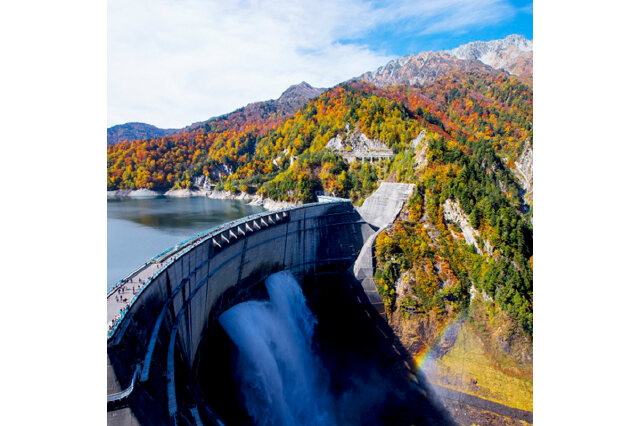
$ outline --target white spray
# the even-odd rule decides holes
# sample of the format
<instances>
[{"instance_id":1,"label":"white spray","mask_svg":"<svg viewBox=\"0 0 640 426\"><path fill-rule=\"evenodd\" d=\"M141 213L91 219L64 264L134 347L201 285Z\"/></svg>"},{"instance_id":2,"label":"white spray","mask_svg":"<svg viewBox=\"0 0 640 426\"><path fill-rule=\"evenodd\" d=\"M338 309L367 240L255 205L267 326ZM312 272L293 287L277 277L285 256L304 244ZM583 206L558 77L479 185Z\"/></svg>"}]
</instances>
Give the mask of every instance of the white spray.
<instances>
[{"instance_id":1,"label":"white spray","mask_svg":"<svg viewBox=\"0 0 640 426\"><path fill-rule=\"evenodd\" d=\"M312 350L312 341L316 320L309 308L299 285L287 270L272 275L265 281L270 301L250 301L235 306L222 314L218 320L239 350L238 368L246 409L258 425L336 425L328 389L327 374L319 360Z\"/></svg>"}]
</instances>

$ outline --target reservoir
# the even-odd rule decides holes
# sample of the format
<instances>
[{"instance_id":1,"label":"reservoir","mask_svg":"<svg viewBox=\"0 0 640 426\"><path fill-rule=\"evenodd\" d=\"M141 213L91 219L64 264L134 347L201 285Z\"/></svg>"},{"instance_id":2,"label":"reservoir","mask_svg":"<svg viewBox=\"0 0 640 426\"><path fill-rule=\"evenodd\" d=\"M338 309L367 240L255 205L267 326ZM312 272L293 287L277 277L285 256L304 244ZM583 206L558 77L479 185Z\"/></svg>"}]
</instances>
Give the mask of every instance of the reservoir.
<instances>
[{"instance_id":1,"label":"reservoir","mask_svg":"<svg viewBox=\"0 0 640 426\"><path fill-rule=\"evenodd\" d=\"M220 224L245 216L265 211L262 207L249 205L241 201L213 199L206 197L172 198L167 197L131 199L107 200L107 235L108 239L107 256L107 288L111 288L116 282L159 253L197 234Z\"/></svg>"}]
</instances>

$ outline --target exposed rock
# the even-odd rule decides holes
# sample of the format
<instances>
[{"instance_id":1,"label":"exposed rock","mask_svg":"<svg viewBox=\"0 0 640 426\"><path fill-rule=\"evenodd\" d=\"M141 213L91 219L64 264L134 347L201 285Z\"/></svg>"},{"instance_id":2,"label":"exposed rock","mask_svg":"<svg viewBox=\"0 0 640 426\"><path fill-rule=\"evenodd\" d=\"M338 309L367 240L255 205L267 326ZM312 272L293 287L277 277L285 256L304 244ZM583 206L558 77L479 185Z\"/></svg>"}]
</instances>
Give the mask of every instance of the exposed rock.
<instances>
[{"instance_id":1,"label":"exposed rock","mask_svg":"<svg viewBox=\"0 0 640 426\"><path fill-rule=\"evenodd\" d=\"M459 59L466 60L477 60L496 69L503 69L512 74L527 78L531 78L533 70L533 41L522 36L513 34L508 36L504 39L489 41L490 42L477 41L466 44L445 52Z\"/></svg>"},{"instance_id":2,"label":"exposed rock","mask_svg":"<svg viewBox=\"0 0 640 426\"><path fill-rule=\"evenodd\" d=\"M519 35L510 35L504 39L485 42L479 41L466 44L454 49L436 52L428 51L395 59L373 71L368 72L354 79L366 81L381 87L400 84L419 85L431 82L452 71L475 72L490 74L505 72L515 75L528 84L532 84L533 58L533 42Z\"/></svg>"},{"instance_id":3,"label":"exposed rock","mask_svg":"<svg viewBox=\"0 0 640 426\"><path fill-rule=\"evenodd\" d=\"M234 194L228 191L206 190L202 188L196 189L171 189L164 192L152 191L147 189L107 191L107 199L142 198L152 198L162 196L178 198L195 197L205 196L210 198L236 200L243 201L251 205L256 205L261 206L268 210L276 210L295 206L301 204L282 201L278 201L266 198L260 195L252 195L245 192ZM197 181L205 185L206 181L198 178Z\"/></svg>"},{"instance_id":4,"label":"exposed rock","mask_svg":"<svg viewBox=\"0 0 640 426\"><path fill-rule=\"evenodd\" d=\"M470 300L474 300L476 297L480 296L483 301L487 301L492 302L494 301L493 298L486 294L485 290L480 291L479 292L472 281L470 291Z\"/></svg>"},{"instance_id":5,"label":"exposed rock","mask_svg":"<svg viewBox=\"0 0 640 426\"><path fill-rule=\"evenodd\" d=\"M301 205L300 203L294 203L283 201L278 201L266 198L260 195L252 195L245 192L241 192L237 194L233 194L229 191L218 191L214 190L207 195L211 198L220 199L230 199L244 201L251 205L256 205L261 206L268 210L279 210L279 209Z\"/></svg>"},{"instance_id":6,"label":"exposed rock","mask_svg":"<svg viewBox=\"0 0 640 426\"><path fill-rule=\"evenodd\" d=\"M532 144L527 140L525 143L525 147L521 155L515 163L516 176L525 191L525 200L530 204L532 204L533 178L533 151Z\"/></svg>"},{"instance_id":7,"label":"exposed rock","mask_svg":"<svg viewBox=\"0 0 640 426\"><path fill-rule=\"evenodd\" d=\"M423 128L423 131L422 129L416 138L415 138L411 141L411 145L414 149L417 148L421 141L425 138L426 134L426 132Z\"/></svg>"},{"instance_id":8,"label":"exposed rock","mask_svg":"<svg viewBox=\"0 0 640 426\"><path fill-rule=\"evenodd\" d=\"M428 155L429 141L426 137L426 131L422 130L416 138L411 141L411 146L416 150L416 154L414 160L414 169L420 169L428 164Z\"/></svg>"},{"instance_id":9,"label":"exposed rock","mask_svg":"<svg viewBox=\"0 0 640 426\"><path fill-rule=\"evenodd\" d=\"M179 198L185 198L199 196L207 196L207 192L201 189L197 190L185 189L172 189L164 193L164 196L168 197Z\"/></svg>"},{"instance_id":10,"label":"exposed rock","mask_svg":"<svg viewBox=\"0 0 640 426\"><path fill-rule=\"evenodd\" d=\"M107 191L107 199L133 198L154 198L162 195L161 193L147 189L143 188L144 189L128 190L123 190Z\"/></svg>"},{"instance_id":11,"label":"exposed rock","mask_svg":"<svg viewBox=\"0 0 640 426\"><path fill-rule=\"evenodd\" d=\"M199 189L204 191L208 191L212 190L213 186L213 185L208 176L203 175L199 175L192 179L192 182L195 187Z\"/></svg>"},{"instance_id":12,"label":"exposed rock","mask_svg":"<svg viewBox=\"0 0 640 426\"><path fill-rule=\"evenodd\" d=\"M411 284L411 275L410 271L404 271L396 282L395 284L396 294L397 292L398 303L401 302L404 297L410 293Z\"/></svg>"},{"instance_id":13,"label":"exposed rock","mask_svg":"<svg viewBox=\"0 0 640 426\"><path fill-rule=\"evenodd\" d=\"M422 52L415 55L410 55L393 60L374 71L366 73L355 79L366 81L381 87L392 85L404 84L411 85L421 85L435 80L452 71L478 72L488 74L495 74L499 72L477 60L462 60L454 57L444 52Z\"/></svg>"},{"instance_id":14,"label":"exposed rock","mask_svg":"<svg viewBox=\"0 0 640 426\"><path fill-rule=\"evenodd\" d=\"M472 227L468 218L460 206L458 201L456 200L447 199L443 205L444 215L445 220L450 223L456 223L462 230L464 238L467 243L474 246L482 255L483 251L479 246L476 239L479 238L479 232ZM485 243L485 250L488 248Z\"/></svg>"},{"instance_id":15,"label":"exposed rock","mask_svg":"<svg viewBox=\"0 0 640 426\"><path fill-rule=\"evenodd\" d=\"M357 159L375 159L390 158L394 155L392 150L387 147L382 141L369 139L366 135L357 129L352 131L347 124L345 135L340 134L328 141L326 148L338 152L346 161L351 162Z\"/></svg>"}]
</instances>

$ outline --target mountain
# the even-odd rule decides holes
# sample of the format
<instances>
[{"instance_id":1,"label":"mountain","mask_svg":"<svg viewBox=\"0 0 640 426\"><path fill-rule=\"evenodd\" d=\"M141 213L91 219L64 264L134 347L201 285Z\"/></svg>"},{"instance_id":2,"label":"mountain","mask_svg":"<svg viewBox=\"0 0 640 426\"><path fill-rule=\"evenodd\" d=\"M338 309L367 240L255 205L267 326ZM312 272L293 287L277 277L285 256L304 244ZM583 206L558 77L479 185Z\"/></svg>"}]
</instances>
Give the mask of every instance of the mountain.
<instances>
[{"instance_id":1,"label":"mountain","mask_svg":"<svg viewBox=\"0 0 640 426\"><path fill-rule=\"evenodd\" d=\"M373 281L385 305L386 317L403 346L423 367L431 383L522 410L532 410L533 263L533 234L532 207L533 87L504 71L495 70L477 60L462 60L441 52L424 55L424 60L442 61L453 69L425 85L382 85L356 80L338 85L305 102L317 92L303 83L289 88L279 99L251 104L232 113L201 123L191 130L163 137L121 143L107 146L107 184L109 190L145 188L155 190L198 188L206 181L217 190L249 194L280 201L313 203L319 193L347 198L358 205L383 182L413 183L415 189L396 221L375 238L376 262ZM349 154L364 148L388 154L362 161ZM476 424L507 424L484 421L478 416ZM457 70L458 66L472 66L470 71Z\"/></svg>"},{"instance_id":2,"label":"mountain","mask_svg":"<svg viewBox=\"0 0 640 426\"><path fill-rule=\"evenodd\" d=\"M287 114L293 113L299 109L309 100L318 96L327 90L326 88L316 88L303 81L297 85L293 85L286 89L278 99L272 102L280 109Z\"/></svg>"},{"instance_id":3,"label":"mountain","mask_svg":"<svg viewBox=\"0 0 640 426\"><path fill-rule=\"evenodd\" d=\"M131 141L134 140L161 137L175 133L178 129L161 129L149 124L137 122L131 122L113 126L107 129L107 144L110 145L127 140Z\"/></svg>"},{"instance_id":4,"label":"mountain","mask_svg":"<svg viewBox=\"0 0 640 426\"><path fill-rule=\"evenodd\" d=\"M477 72L489 74L495 74L496 70L476 60L462 60L454 57L444 52L431 52L429 51L403 57L393 60L374 71L366 73L355 79L372 83L380 87L402 84L411 85L420 85L434 81L438 78L452 71Z\"/></svg>"},{"instance_id":5,"label":"mountain","mask_svg":"<svg viewBox=\"0 0 640 426\"><path fill-rule=\"evenodd\" d=\"M251 103L232 112L211 118L202 122L196 122L176 132L180 134L192 132L207 132L214 128L229 128L229 125L243 125L248 122L276 120L288 117L298 110L308 101L318 96L327 90L326 88L316 88L303 81L286 89L279 98Z\"/></svg>"},{"instance_id":6,"label":"mountain","mask_svg":"<svg viewBox=\"0 0 640 426\"><path fill-rule=\"evenodd\" d=\"M523 77L531 77L533 72L533 41L522 36L513 34L508 36L504 39L489 41L490 42L477 41L466 44L445 52L450 55L463 60L477 60L496 69L503 69L511 74Z\"/></svg>"},{"instance_id":7,"label":"mountain","mask_svg":"<svg viewBox=\"0 0 640 426\"><path fill-rule=\"evenodd\" d=\"M370 82L380 87L402 84L411 85L419 85L431 82L452 71L477 72L488 74L495 74L503 70L511 74L518 76L526 83L531 83L533 67L533 42L519 35L510 35L504 39L487 42L478 41L466 44L451 50L435 52L428 51L406 56L393 60L374 71L367 72L355 79Z\"/></svg>"},{"instance_id":8,"label":"mountain","mask_svg":"<svg viewBox=\"0 0 640 426\"><path fill-rule=\"evenodd\" d=\"M131 141L143 139L159 138L175 134L183 134L191 132L208 131L212 128L213 123L219 123L223 121L228 124L259 120L266 121L270 119L285 118L301 108L307 101L318 96L327 90L326 88L316 88L303 81L286 89L279 98L265 101L251 103L230 113L214 117L201 122L197 122L180 129L162 129L146 123L132 122L113 126L107 129L107 144L112 145L124 141Z\"/></svg>"},{"instance_id":9,"label":"mountain","mask_svg":"<svg viewBox=\"0 0 640 426\"><path fill-rule=\"evenodd\" d=\"M314 202L318 193L347 198L359 205L383 182L413 183L414 191L394 224L381 231L375 240L376 262L373 281L385 305L386 318L404 347L423 367L431 383L522 410L532 411L533 258L533 88L525 74L532 60L530 41L512 35L501 41L472 43L448 52L426 52L397 59L385 66L327 90L314 88L304 82L290 87L277 99L252 103L233 112L190 126L168 136L119 143L107 147L107 186L108 190L145 188L155 190L199 188L204 180L217 190L249 194L286 202ZM487 421L484 413L472 411L476 424L507 424L499 420ZM366 162L353 158L363 148L370 157Z\"/></svg>"}]
</instances>

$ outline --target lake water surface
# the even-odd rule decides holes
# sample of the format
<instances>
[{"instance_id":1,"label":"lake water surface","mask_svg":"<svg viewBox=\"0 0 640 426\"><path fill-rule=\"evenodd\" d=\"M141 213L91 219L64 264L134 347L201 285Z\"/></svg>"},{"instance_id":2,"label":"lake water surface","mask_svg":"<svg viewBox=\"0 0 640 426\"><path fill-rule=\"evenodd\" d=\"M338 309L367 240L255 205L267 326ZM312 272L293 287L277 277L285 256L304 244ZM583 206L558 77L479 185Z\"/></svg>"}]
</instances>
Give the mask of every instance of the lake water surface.
<instances>
[{"instance_id":1,"label":"lake water surface","mask_svg":"<svg viewBox=\"0 0 640 426\"><path fill-rule=\"evenodd\" d=\"M159 253L196 234L223 223L245 216L265 211L262 207L250 206L243 202L235 200L221 200L204 197L180 198L159 197L161 198L107 200L108 231L107 288L111 287L123 277Z\"/></svg>"}]
</instances>

